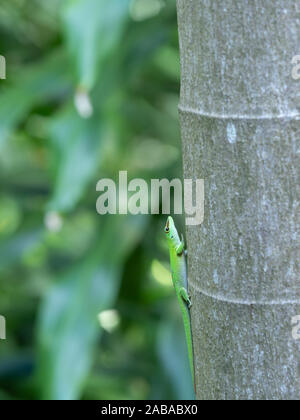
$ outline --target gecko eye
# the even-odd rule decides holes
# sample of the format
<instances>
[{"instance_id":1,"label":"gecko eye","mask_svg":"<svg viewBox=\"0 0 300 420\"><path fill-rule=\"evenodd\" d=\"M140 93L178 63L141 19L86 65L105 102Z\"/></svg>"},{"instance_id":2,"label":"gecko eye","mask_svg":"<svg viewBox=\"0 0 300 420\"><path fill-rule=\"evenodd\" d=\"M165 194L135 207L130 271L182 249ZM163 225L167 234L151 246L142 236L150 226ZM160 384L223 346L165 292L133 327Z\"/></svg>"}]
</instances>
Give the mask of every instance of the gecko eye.
<instances>
[{"instance_id":1,"label":"gecko eye","mask_svg":"<svg viewBox=\"0 0 300 420\"><path fill-rule=\"evenodd\" d=\"M169 226L169 219L168 217L167 222L165 228L165 233L168 233L170 229Z\"/></svg>"}]
</instances>

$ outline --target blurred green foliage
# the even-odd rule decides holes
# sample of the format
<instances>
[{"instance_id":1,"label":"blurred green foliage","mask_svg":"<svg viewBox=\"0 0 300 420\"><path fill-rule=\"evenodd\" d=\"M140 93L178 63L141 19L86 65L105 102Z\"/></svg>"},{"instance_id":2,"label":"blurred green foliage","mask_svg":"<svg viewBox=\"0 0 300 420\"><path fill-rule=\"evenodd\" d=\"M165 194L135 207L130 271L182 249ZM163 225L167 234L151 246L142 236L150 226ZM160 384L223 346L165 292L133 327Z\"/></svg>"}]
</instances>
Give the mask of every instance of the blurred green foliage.
<instances>
[{"instance_id":1,"label":"blurred green foliage","mask_svg":"<svg viewBox=\"0 0 300 420\"><path fill-rule=\"evenodd\" d=\"M7 341L0 341L0 399L191 399L193 395L181 318L171 283L168 261L168 253L162 232L166 216L99 216L96 212L96 183L101 178L118 179L118 170L128 170L128 178L168 178L181 177L180 144L177 108L179 92L179 62L175 0L0 0L0 54L7 58L7 79L0 81L0 312L7 319Z\"/></svg>"}]
</instances>

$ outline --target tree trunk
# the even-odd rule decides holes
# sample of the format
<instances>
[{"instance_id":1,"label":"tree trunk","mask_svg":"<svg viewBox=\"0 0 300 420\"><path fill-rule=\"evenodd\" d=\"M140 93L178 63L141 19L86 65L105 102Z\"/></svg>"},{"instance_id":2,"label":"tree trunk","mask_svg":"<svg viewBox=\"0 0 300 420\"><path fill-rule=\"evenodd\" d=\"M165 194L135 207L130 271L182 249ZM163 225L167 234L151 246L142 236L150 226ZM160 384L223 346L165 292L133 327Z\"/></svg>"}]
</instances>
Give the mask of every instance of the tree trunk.
<instances>
[{"instance_id":1,"label":"tree trunk","mask_svg":"<svg viewBox=\"0 0 300 420\"><path fill-rule=\"evenodd\" d=\"M300 26L300 7L295 0L177 0L182 74L180 112L183 146L184 178L205 179L205 197L204 220L202 226L187 226L189 277L189 285L193 301L192 314L197 398L219 400L300 399L300 341L292 337L292 318L300 314L300 267L299 250L300 200L299 187L300 153L299 146L300 124L300 81L292 77L292 59L299 52Z\"/></svg>"}]
</instances>

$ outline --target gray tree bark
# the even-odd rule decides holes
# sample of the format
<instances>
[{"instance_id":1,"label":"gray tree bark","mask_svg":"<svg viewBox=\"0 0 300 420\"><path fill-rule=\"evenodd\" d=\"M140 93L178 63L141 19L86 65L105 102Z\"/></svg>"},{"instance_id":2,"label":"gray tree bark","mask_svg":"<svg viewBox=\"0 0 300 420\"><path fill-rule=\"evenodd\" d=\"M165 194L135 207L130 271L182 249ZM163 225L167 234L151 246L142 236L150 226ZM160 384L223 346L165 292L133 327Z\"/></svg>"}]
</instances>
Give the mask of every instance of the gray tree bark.
<instances>
[{"instance_id":1,"label":"gray tree bark","mask_svg":"<svg viewBox=\"0 0 300 420\"><path fill-rule=\"evenodd\" d=\"M187 226L189 277L189 286L193 300L192 315L197 395L197 399L230 400L276 400L300 398L300 341L292 337L292 318L300 314L300 263L299 259L300 193L299 187L300 175L300 81L292 77L292 58L300 52L300 0L177 0L182 76L180 111L183 147L184 178L205 179L205 196L204 221L202 226Z\"/></svg>"}]
</instances>

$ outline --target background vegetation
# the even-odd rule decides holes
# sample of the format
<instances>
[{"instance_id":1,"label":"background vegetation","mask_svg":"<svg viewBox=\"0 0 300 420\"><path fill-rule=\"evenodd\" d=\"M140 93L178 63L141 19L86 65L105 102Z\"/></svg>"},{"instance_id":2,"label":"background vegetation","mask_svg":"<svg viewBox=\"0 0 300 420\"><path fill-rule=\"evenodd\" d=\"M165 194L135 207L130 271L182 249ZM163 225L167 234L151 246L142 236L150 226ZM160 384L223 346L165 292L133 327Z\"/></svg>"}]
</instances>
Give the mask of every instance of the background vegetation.
<instances>
[{"instance_id":1,"label":"background vegetation","mask_svg":"<svg viewBox=\"0 0 300 420\"><path fill-rule=\"evenodd\" d=\"M171 284L167 250L162 231L166 216L99 216L96 212L96 183L101 178L117 179L119 170L127 170L129 178L172 178L181 176L181 154L177 108L179 93L179 59L175 0L1 0L0 5L0 53L7 59L7 79L0 82L0 312L7 320L7 341L0 341L0 399L139 399L192 398L193 394L181 319Z\"/></svg>"}]
</instances>

